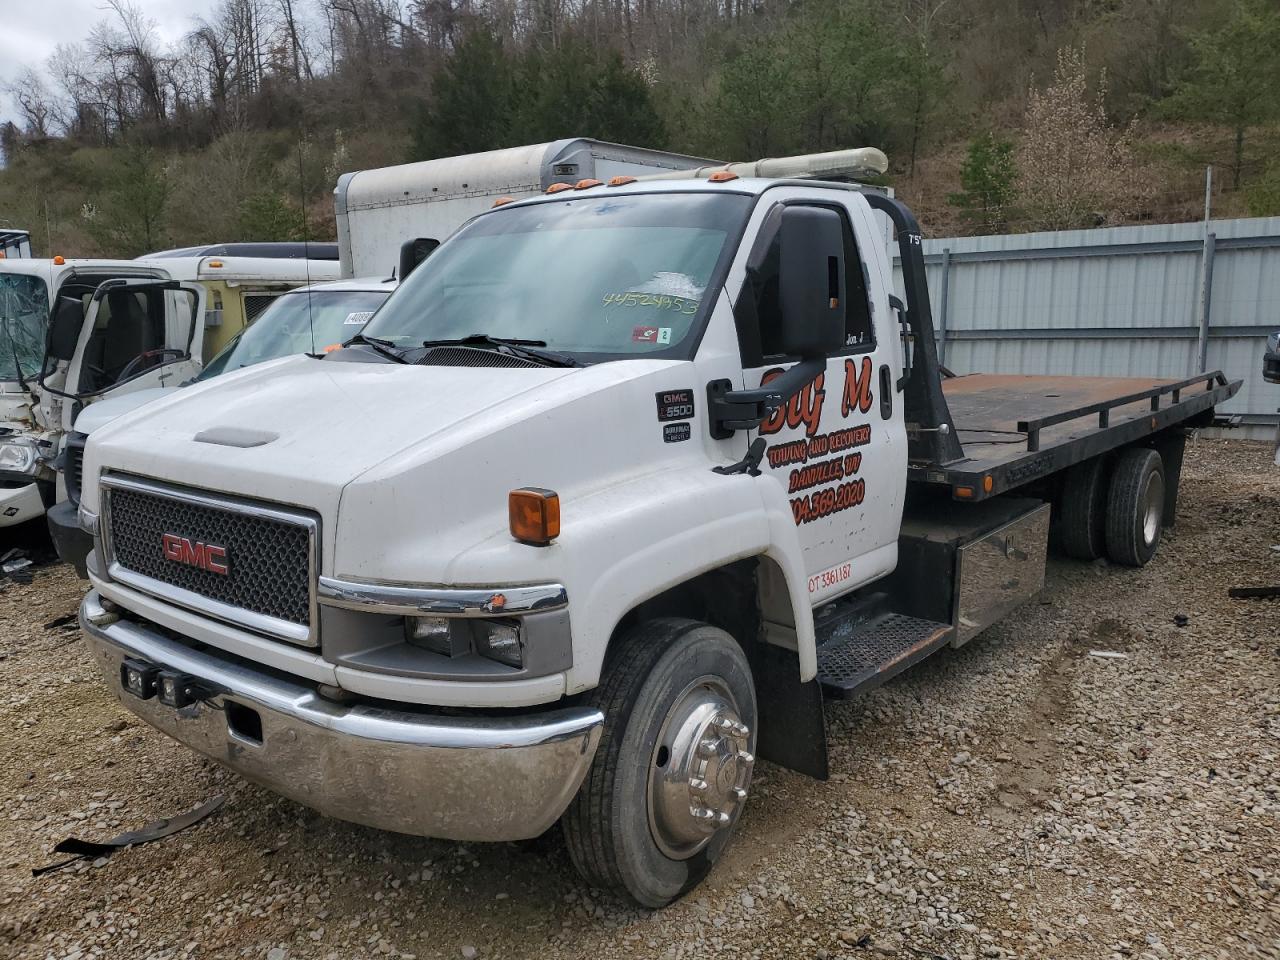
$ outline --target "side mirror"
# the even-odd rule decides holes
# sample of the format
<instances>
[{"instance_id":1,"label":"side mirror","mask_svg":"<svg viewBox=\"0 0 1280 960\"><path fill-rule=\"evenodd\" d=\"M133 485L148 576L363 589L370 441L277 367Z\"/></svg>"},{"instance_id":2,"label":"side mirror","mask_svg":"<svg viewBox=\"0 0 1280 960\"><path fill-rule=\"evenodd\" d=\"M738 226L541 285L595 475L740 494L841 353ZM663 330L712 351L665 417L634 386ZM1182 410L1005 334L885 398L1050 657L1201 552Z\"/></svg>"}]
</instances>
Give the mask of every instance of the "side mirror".
<instances>
[{"instance_id":1,"label":"side mirror","mask_svg":"<svg viewBox=\"0 0 1280 960\"><path fill-rule=\"evenodd\" d=\"M728 380L716 380L708 384L710 419L709 432L714 439L725 439L738 430L757 429L771 414L825 371L828 356L842 349L845 343L845 275L843 222L835 210L803 206L783 207L779 229L779 270L780 344L784 353L800 360L767 384L754 389L733 390ZM742 466L746 472L754 472L765 447L759 440Z\"/></svg>"},{"instance_id":2,"label":"side mirror","mask_svg":"<svg viewBox=\"0 0 1280 960\"><path fill-rule=\"evenodd\" d=\"M834 210L805 206L790 206L783 209L780 227L779 297L782 348L786 354L807 360L826 356L841 349L845 340L845 293L844 231L840 215Z\"/></svg>"},{"instance_id":3,"label":"side mirror","mask_svg":"<svg viewBox=\"0 0 1280 960\"><path fill-rule=\"evenodd\" d=\"M83 305L79 299L63 296L58 299L50 320L47 350L48 359L67 361L73 360L80 335L85 313Z\"/></svg>"},{"instance_id":4,"label":"side mirror","mask_svg":"<svg viewBox=\"0 0 1280 960\"><path fill-rule=\"evenodd\" d=\"M397 275L398 281L403 282L414 269L424 261L440 244L439 240L432 238L414 238L401 245Z\"/></svg>"}]
</instances>

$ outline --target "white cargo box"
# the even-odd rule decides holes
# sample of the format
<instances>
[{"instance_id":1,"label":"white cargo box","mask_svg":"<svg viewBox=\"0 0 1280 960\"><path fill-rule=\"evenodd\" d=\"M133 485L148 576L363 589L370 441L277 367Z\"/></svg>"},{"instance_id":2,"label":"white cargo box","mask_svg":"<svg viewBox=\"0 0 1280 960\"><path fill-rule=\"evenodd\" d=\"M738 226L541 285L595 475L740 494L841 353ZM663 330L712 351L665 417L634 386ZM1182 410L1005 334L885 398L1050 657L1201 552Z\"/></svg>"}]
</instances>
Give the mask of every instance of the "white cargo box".
<instances>
[{"instance_id":1,"label":"white cargo box","mask_svg":"<svg viewBox=\"0 0 1280 960\"><path fill-rule=\"evenodd\" d=\"M544 192L552 183L594 178L604 181L619 175L640 176L667 170L682 170L717 164L714 160L578 138L343 174L335 190L335 210L342 277L389 276L398 263L401 244L417 237L443 240L471 217L486 210L501 196L520 198Z\"/></svg>"}]
</instances>

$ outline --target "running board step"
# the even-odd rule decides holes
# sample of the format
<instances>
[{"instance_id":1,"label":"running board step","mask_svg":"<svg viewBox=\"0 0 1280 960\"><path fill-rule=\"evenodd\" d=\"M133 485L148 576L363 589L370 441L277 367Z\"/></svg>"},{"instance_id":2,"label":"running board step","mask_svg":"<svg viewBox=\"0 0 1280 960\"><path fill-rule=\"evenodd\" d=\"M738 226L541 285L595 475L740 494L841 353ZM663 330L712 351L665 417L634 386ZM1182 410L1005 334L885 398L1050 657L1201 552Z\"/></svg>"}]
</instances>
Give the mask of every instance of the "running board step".
<instances>
[{"instance_id":1,"label":"running board step","mask_svg":"<svg viewBox=\"0 0 1280 960\"><path fill-rule=\"evenodd\" d=\"M877 687L947 644L954 629L948 624L888 612L872 620L833 618L818 625L818 678L826 694L837 699L848 699Z\"/></svg>"}]
</instances>

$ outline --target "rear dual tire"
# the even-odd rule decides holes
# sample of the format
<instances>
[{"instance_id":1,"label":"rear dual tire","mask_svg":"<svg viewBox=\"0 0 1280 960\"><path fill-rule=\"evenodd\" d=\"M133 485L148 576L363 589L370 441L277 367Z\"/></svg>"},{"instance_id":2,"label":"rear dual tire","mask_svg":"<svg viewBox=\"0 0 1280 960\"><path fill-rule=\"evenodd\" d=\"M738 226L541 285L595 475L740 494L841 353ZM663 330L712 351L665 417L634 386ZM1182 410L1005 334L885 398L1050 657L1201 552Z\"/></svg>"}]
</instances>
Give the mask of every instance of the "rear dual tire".
<instances>
[{"instance_id":1,"label":"rear dual tire","mask_svg":"<svg viewBox=\"0 0 1280 960\"><path fill-rule=\"evenodd\" d=\"M1163 532L1165 500L1165 472L1161 455L1153 449L1132 447L1111 456L1099 456L1071 468L1066 474L1060 504L1059 540L1063 552L1074 559L1092 561L1105 556L1118 565L1142 567L1154 557Z\"/></svg>"},{"instance_id":2,"label":"rear dual tire","mask_svg":"<svg viewBox=\"0 0 1280 960\"><path fill-rule=\"evenodd\" d=\"M1155 450L1144 448L1130 448L1121 453L1115 464L1109 488L1105 530L1107 553L1112 561L1126 566L1142 567L1153 558L1162 536L1165 501L1165 472L1160 454Z\"/></svg>"}]
</instances>

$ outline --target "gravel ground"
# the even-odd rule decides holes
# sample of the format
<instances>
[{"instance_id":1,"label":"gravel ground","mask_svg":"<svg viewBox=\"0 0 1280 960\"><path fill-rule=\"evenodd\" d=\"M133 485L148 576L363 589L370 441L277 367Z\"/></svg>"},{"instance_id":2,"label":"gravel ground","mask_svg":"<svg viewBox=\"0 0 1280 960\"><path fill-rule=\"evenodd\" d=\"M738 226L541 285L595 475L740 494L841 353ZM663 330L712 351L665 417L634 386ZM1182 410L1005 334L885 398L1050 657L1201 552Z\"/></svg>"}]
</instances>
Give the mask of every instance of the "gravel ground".
<instances>
[{"instance_id":1,"label":"gravel ground","mask_svg":"<svg viewBox=\"0 0 1280 960\"><path fill-rule=\"evenodd\" d=\"M332 821L241 781L133 719L108 696L72 629L57 622L74 611L82 588L68 569L44 568L32 584L6 584L0 592L0 951L6 957L512 958L529 957L991 958L1280 958L1280 604L1226 599L1227 587L1280 582L1280 475L1265 444L1202 440L1189 447L1180 521L1152 566L1140 571L1054 560L1042 598L961 650L945 652L858 702L828 707L834 777L822 785L762 763L737 842L703 887L665 912L641 912L578 882L556 833L529 843L483 846L407 838ZM98 840L189 809L218 792L228 797L223 809L195 828L158 842L34 879L30 868L58 859L51 847L69 834Z\"/></svg>"}]
</instances>

